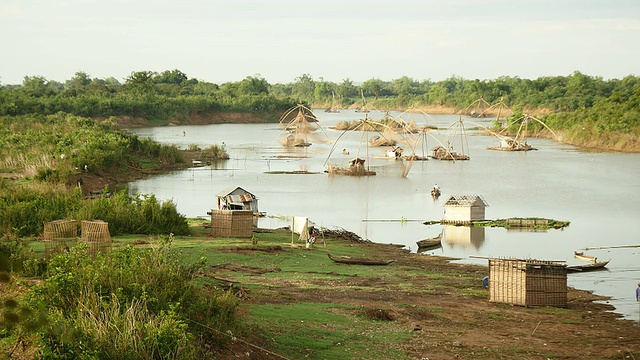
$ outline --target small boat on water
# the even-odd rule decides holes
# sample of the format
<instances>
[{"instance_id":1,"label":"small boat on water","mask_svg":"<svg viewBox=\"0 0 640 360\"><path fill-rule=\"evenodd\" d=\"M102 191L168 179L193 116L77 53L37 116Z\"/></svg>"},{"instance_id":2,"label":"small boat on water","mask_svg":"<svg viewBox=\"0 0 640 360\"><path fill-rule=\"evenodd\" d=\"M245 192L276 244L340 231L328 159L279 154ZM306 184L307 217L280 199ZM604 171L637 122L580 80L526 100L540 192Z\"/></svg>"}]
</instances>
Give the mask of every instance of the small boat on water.
<instances>
[{"instance_id":1,"label":"small boat on water","mask_svg":"<svg viewBox=\"0 0 640 360\"><path fill-rule=\"evenodd\" d=\"M574 257L577 259L589 262L593 262L593 263L597 262L597 257L591 256L592 255L587 255L582 252L574 251Z\"/></svg>"},{"instance_id":2,"label":"small boat on water","mask_svg":"<svg viewBox=\"0 0 640 360\"><path fill-rule=\"evenodd\" d=\"M366 265L388 265L396 260L381 260L364 258L360 258L345 256L334 256L327 254L328 257L333 261L339 263L353 264Z\"/></svg>"},{"instance_id":3,"label":"small boat on water","mask_svg":"<svg viewBox=\"0 0 640 360\"><path fill-rule=\"evenodd\" d=\"M441 193L440 189L436 188L433 188L431 191L431 196L435 197L439 197L441 194Z\"/></svg>"},{"instance_id":4,"label":"small boat on water","mask_svg":"<svg viewBox=\"0 0 640 360\"><path fill-rule=\"evenodd\" d=\"M441 242L443 234L441 232L438 236L431 238L423 239L416 242L418 246L418 251L422 251L430 249L438 248L442 245Z\"/></svg>"},{"instance_id":5,"label":"small boat on water","mask_svg":"<svg viewBox=\"0 0 640 360\"><path fill-rule=\"evenodd\" d=\"M567 270L575 272L586 271L596 270L605 268L605 266L610 262L610 258L609 260L598 262L590 263L582 265L579 265L567 266Z\"/></svg>"},{"instance_id":6,"label":"small boat on water","mask_svg":"<svg viewBox=\"0 0 640 360\"><path fill-rule=\"evenodd\" d=\"M603 261L598 261L596 257L584 254L583 252L574 251L574 257L587 262L587 264L581 265L577 265L567 266L568 271L576 272L596 270L605 268L610 261L610 259Z\"/></svg>"}]
</instances>

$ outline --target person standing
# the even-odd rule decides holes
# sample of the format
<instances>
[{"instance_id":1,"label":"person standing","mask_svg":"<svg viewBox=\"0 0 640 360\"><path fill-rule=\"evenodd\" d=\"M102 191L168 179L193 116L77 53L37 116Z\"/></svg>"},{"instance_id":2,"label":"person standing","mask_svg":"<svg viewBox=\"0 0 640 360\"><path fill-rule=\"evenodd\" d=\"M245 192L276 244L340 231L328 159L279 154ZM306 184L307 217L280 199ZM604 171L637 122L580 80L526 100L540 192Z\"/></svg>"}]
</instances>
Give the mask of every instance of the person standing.
<instances>
[{"instance_id":1,"label":"person standing","mask_svg":"<svg viewBox=\"0 0 640 360\"><path fill-rule=\"evenodd\" d=\"M640 304L640 283L639 281L638 286L636 289L636 296L637 302L639 302Z\"/></svg>"}]
</instances>

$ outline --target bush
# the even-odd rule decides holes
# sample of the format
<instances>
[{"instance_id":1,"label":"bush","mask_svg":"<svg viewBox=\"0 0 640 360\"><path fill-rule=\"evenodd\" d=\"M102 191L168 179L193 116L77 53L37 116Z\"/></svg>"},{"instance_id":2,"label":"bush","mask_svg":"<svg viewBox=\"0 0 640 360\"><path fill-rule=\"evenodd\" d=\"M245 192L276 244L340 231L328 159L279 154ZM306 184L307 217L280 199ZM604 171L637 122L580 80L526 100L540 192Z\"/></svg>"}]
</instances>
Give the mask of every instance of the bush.
<instances>
[{"instance_id":1,"label":"bush","mask_svg":"<svg viewBox=\"0 0 640 360\"><path fill-rule=\"evenodd\" d=\"M86 256L87 244L81 244L74 247L67 253L54 257L49 264L49 271L42 284L32 289L27 297L31 309L48 309L50 323L42 336L42 357L53 359L80 358L155 359L176 359L207 358L205 343L235 323L235 309L238 301L227 293L218 295L198 289L192 283L193 276L204 265L203 261L183 266L179 261L179 254L171 249L172 236L164 238L149 249L140 249L129 246L121 251L98 255L95 259Z\"/></svg>"}]
</instances>

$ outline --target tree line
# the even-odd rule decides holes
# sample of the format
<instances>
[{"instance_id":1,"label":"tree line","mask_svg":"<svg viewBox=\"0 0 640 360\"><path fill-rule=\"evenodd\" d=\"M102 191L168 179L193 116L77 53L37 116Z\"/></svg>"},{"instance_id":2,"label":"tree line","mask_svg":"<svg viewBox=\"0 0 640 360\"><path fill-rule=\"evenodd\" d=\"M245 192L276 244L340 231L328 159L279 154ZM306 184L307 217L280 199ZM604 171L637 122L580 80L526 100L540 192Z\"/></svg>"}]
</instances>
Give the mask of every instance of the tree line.
<instances>
[{"instance_id":1,"label":"tree line","mask_svg":"<svg viewBox=\"0 0 640 360\"><path fill-rule=\"evenodd\" d=\"M193 116L214 114L220 112L249 112L261 114L266 121L276 121L283 112L297 103L302 103L316 107L353 107L362 104L385 110L404 110L413 107L444 106L462 112L479 99L488 104L494 104L500 101L515 109L546 114L555 129L569 131L566 138L574 139L579 146L586 140L600 139L593 146L609 146L615 138L631 138L618 145L613 150L627 149L640 132L640 78L632 75L619 79L606 80L601 77L587 75L577 71L567 76L549 76L532 79L505 76L488 80L470 80L455 76L441 81L418 80L405 76L388 81L373 78L358 84L348 78L338 82L315 79L309 74L299 75L293 82L282 84L271 84L259 75L249 76L239 82L228 82L220 85L195 79L176 69L159 72L143 71L133 72L121 83L113 77L104 79L94 78L83 72L77 72L74 77L62 83L39 76L26 76L21 85L5 85L0 87L0 115L51 114L63 112L86 117L133 116L154 120L184 120Z\"/></svg>"},{"instance_id":2,"label":"tree line","mask_svg":"<svg viewBox=\"0 0 640 360\"><path fill-rule=\"evenodd\" d=\"M133 72L121 83L115 78L92 78L84 72L77 72L75 76L63 83L38 76L25 76L22 85L0 85L0 115L21 115L31 113L49 114L61 111L81 116L170 116L217 111L268 112L284 110L299 102L320 106L336 100L343 108L358 103L364 97L369 101L399 109L422 105L438 105L463 109L479 99L492 103L502 100L509 105L532 109L545 109L557 112L567 112L591 108L599 101L611 98L618 102L639 96L640 77L630 75L622 79L605 80L601 77L590 76L577 71L568 76L547 76L531 80L506 76L488 80L470 80L455 76L441 81L418 80L405 76L389 81L373 78L358 84L348 78L338 83L320 78L316 80L309 74L303 74L295 78L294 82L282 84L270 84L260 75L248 76L241 81L224 83L220 85L191 78L179 70L167 70L159 73L148 71Z\"/></svg>"}]
</instances>

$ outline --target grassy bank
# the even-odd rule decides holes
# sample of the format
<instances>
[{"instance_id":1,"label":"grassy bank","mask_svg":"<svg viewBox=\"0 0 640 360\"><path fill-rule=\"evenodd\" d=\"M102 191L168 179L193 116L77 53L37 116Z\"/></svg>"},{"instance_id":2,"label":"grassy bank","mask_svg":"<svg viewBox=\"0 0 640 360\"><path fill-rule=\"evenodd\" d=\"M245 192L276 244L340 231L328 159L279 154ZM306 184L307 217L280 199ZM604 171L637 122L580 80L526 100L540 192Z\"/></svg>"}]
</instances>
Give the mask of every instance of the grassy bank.
<instances>
[{"instance_id":1,"label":"grassy bank","mask_svg":"<svg viewBox=\"0 0 640 360\"><path fill-rule=\"evenodd\" d=\"M394 246L355 241L336 232L319 238L312 250L306 249L285 230L278 230L255 233L253 239L207 237L207 229L195 225L190 236L175 237L171 245L180 252L179 261L184 264L200 263L190 282L197 288L211 294L231 293L240 302L236 312L238 327L216 334L216 340L210 344L215 358L286 359L388 359L461 358L490 359L551 358L578 359L593 357L602 359L640 356L640 335L632 322L617 319L610 306L592 302L603 299L587 292L569 289L567 308L526 308L489 302L481 281L488 270L484 267L449 263L447 258L412 254ZM114 238L114 252L127 252L128 246L142 249L154 247L158 238L128 235ZM333 263L326 254L396 260L385 267ZM184 320L187 329L197 325L193 320ZM41 248L41 243L35 243L37 253Z\"/></svg>"}]
</instances>

